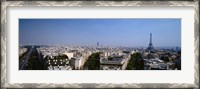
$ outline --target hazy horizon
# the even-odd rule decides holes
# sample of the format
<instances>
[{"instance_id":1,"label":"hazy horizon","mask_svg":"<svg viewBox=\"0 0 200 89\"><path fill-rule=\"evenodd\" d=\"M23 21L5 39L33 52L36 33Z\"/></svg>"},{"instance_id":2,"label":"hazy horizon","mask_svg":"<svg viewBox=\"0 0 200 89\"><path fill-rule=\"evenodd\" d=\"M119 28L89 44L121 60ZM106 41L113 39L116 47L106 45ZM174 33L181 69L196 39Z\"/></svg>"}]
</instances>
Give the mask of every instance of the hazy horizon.
<instances>
[{"instance_id":1,"label":"hazy horizon","mask_svg":"<svg viewBox=\"0 0 200 89\"><path fill-rule=\"evenodd\" d=\"M131 19L19 19L19 43L20 45L29 44L40 44L44 45L53 44L57 45L59 44L63 45L96 46L98 41L100 45L109 46L116 46L131 47L140 46L147 47L149 43L150 38L149 37L151 32L153 41L152 42L154 47L177 47L175 46L181 47L181 19L133 19L129 18Z\"/></svg>"}]
</instances>

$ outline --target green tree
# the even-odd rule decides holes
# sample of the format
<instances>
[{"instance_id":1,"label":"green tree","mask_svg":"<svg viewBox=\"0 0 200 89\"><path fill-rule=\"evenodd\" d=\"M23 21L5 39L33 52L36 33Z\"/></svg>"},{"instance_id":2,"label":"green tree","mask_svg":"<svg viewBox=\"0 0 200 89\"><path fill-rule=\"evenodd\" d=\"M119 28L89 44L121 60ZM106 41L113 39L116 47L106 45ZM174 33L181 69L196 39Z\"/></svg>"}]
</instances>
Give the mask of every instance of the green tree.
<instances>
[{"instance_id":1,"label":"green tree","mask_svg":"<svg viewBox=\"0 0 200 89\"><path fill-rule=\"evenodd\" d=\"M181 51L176 52L180 55L181 55Z\"/></svg>"},{"instance_id":2,"label":"green tree","mask_svg":"<svg viewBox=\"0 0 200 89\"><path fill-rule=\"evenodd\" d=\"M109 60L113 60L113 58L109 56L108 59Z\"/></svg>"},{"instance_id":3,"label":"green tree","mask_svg":"<svg viewBox=\"0 0 200 89\"><path fill-rule=\"evenodd\" d=\"M165 63L170 61L168 56L162 56L159 58L165 62Z\"/></svg>"},{"instance_id":4,"label":"green tree","mask_svg":"<svg viewBox=\"0 0 200 89\"><path fill-rule=\"evenodd\" d=\"M128 70L133 70L134 69L133 56L132 54L128 64L126 68Z\"/></svg>"},{"instance_id":5,"label":"green tree","mask_svg":"<svg viewBox=\"0 0 200 89\"><path fill-rule=\"evenodd\" d=\"M126 68L128 70L144 70L144 59L143 61L140 53L135 53L133 54L132 54L128 64Z\"/></svg>"},{"instance_id":6,"label":"green tree","mask_svg":"<svg viewBox=\"0 0 200 89\"><path fill-rule=\"evenodd\" d=\"M98 52L99 53L94 53L89 56L87 61L85 63L83 67L85 68L83 69L94 70L100 70L100 53Z\"/></svg>"}]
</instances>

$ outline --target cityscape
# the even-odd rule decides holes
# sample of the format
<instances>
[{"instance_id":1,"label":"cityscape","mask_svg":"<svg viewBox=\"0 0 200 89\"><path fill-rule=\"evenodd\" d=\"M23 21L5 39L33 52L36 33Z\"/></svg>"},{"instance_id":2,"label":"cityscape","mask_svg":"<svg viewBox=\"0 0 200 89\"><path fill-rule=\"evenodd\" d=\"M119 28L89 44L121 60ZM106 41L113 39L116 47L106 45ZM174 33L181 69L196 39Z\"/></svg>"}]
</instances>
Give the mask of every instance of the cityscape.
<instances>
[{"instance_id":1,"label":"cityscape","mask_svg":"<svg viewBox=\"0 0 200 89\"><path fill-rule=\"evenodd\" d=\"M179 19L19 19L19 70L181 70L181 24L180 26L181 20Z\"/></svg>"}]
</instances>

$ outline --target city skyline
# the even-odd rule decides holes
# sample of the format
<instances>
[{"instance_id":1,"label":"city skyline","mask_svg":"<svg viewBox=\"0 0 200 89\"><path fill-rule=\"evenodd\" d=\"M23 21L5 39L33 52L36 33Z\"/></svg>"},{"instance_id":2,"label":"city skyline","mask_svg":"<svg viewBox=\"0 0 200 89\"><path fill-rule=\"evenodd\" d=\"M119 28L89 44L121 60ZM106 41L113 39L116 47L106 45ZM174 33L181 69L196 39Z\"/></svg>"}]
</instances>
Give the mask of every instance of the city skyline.
<instances>
[{"instance_id":1,"label":"city skyline","mask_svg":"<svg viewBox=\"0 0 200 89\"><path fill-rule=\"evenodd\" d=\"M122 46L127 47L142 46L147 47L149 43L149 34L152 33L152 43L153 43L155 47L176 47L176 46L180 47L181 45L181 19L19 19L19 43L20 45L27 44L54 44L77 45L83 45L96 46L97 42L99 42L99 45L110 46Z\"/></svg>"}]
</instances>

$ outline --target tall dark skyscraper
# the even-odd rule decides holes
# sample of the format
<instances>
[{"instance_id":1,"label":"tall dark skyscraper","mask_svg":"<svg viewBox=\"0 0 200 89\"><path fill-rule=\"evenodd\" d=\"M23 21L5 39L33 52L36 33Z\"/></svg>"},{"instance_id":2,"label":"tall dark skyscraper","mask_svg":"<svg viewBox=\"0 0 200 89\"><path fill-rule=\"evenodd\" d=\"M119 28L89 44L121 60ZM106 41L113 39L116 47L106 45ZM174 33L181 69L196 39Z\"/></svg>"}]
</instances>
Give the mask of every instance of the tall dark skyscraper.
<instances>
[{"instance_id":1,"label":"tall dark skyscraper","mask_svg":"<svg viewBox=\"0 0 200 89\"><path fill-rule=\"evenodd\" d=\"M150 33L150 41L149 45L146 50L148 52L154 52L155 50L152 43L152 33Z\"/></svg>"},{"instance_id":2,"label":"tall dark skyscraper","mask_svg":"<svg viewBox=\"0 0 200 89\"><path fill-rule=\"evenodd\" d=\"M99 42L97 42L97 47L99 47Z\"/></svg>"}]
</instances>

